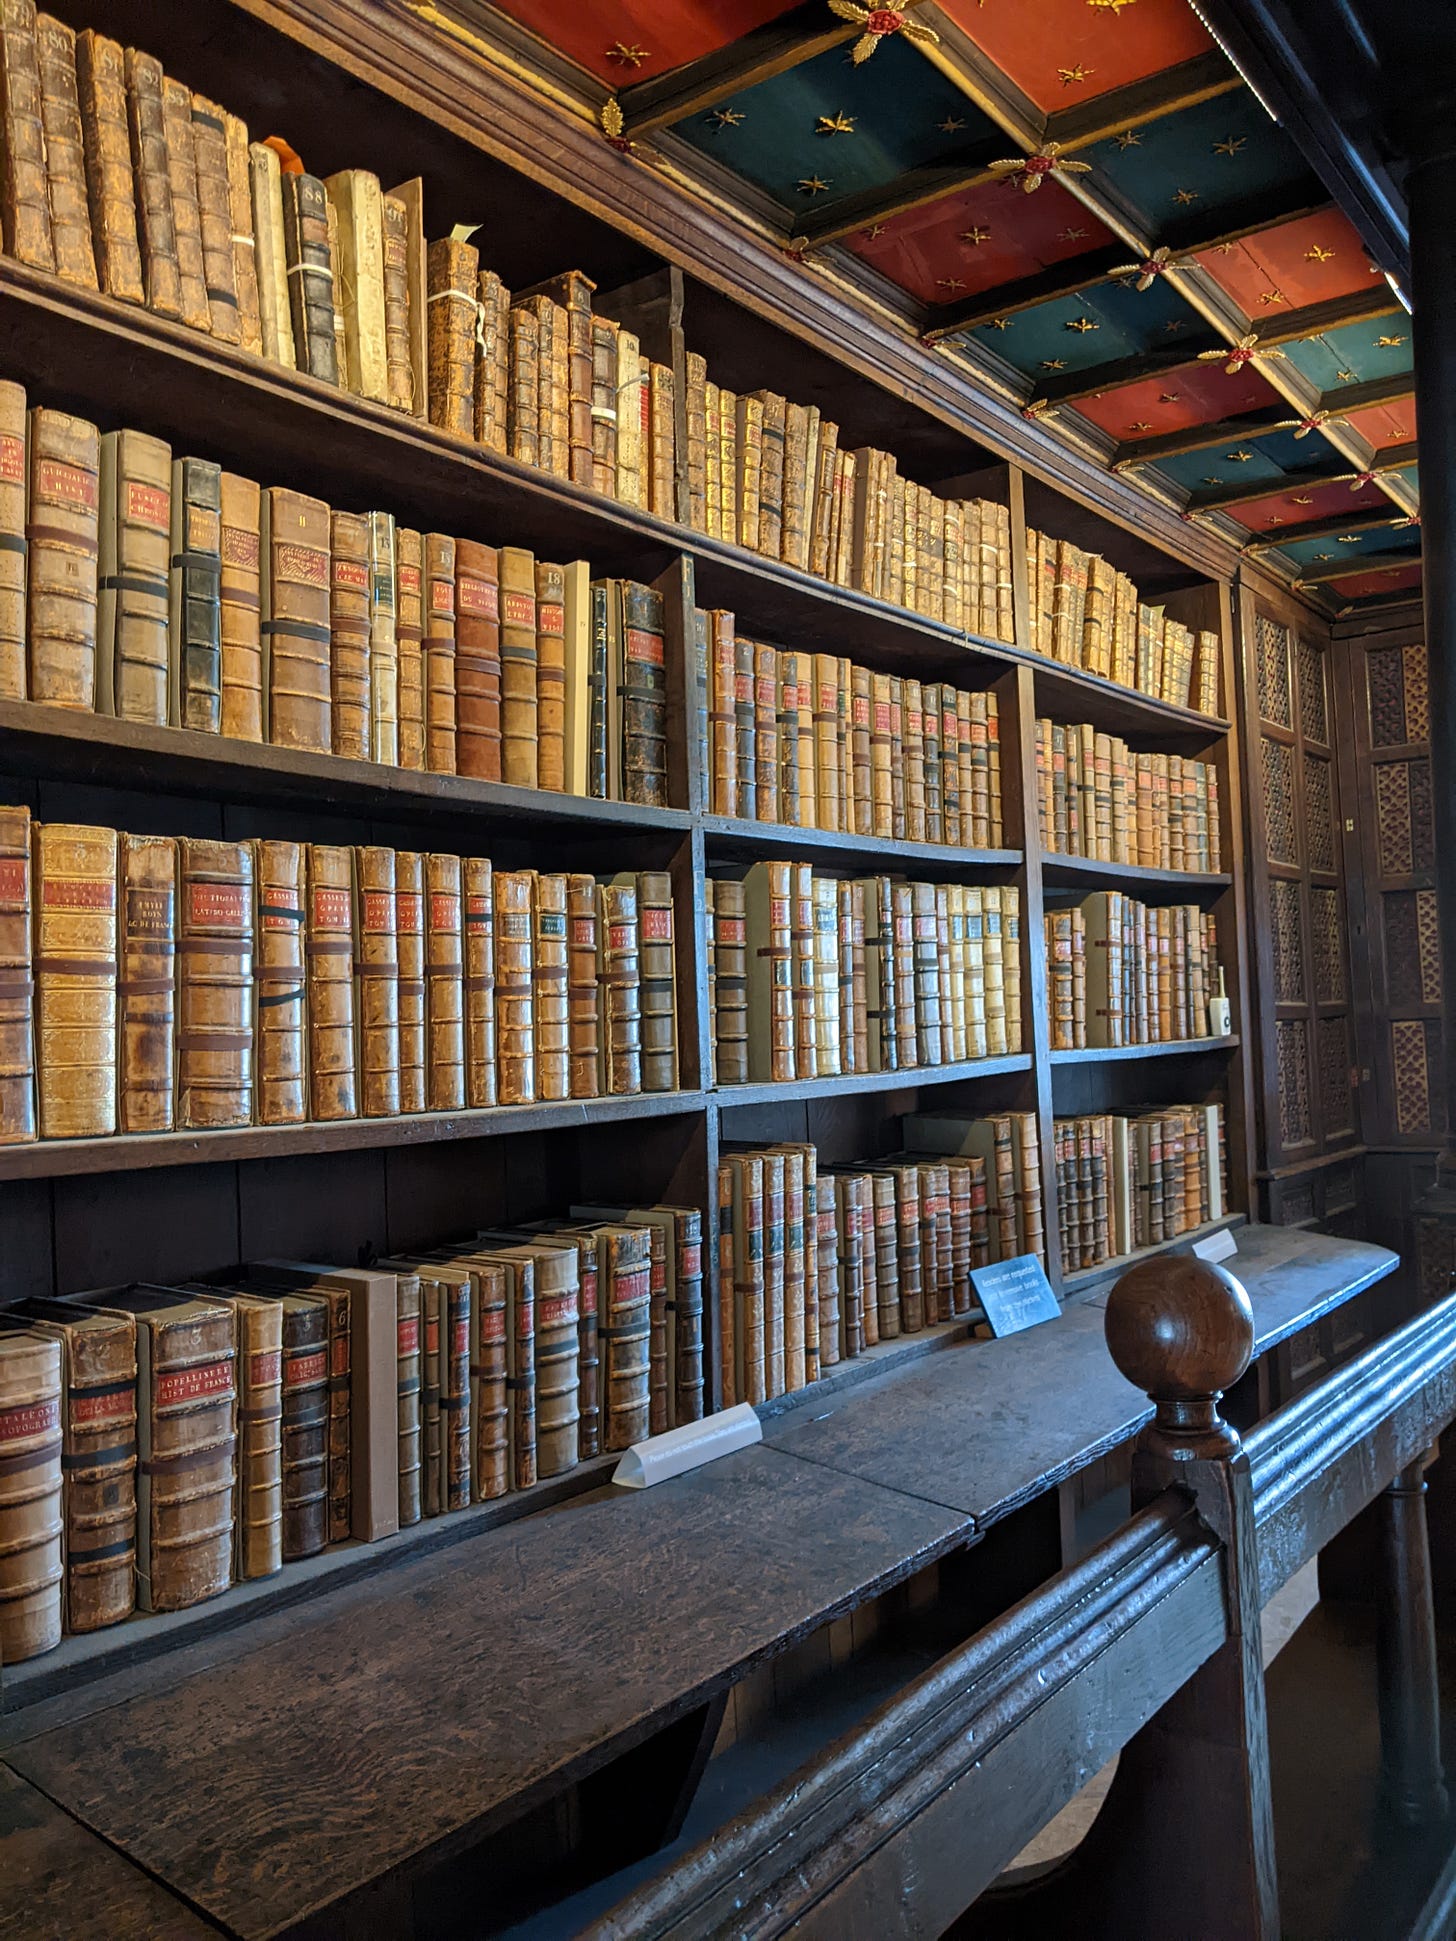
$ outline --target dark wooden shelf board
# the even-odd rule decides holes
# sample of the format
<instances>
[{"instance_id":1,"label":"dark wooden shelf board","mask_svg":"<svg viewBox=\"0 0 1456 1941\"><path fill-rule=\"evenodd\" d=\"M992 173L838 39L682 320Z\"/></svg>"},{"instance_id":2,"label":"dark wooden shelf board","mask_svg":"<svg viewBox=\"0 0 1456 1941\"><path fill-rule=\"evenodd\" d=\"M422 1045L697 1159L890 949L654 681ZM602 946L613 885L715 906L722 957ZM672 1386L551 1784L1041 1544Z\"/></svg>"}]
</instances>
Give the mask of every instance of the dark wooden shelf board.
<instances>
[{"instance_id":1,"label":"dark wooden shelf board","mask_svg":"<svg viewBox=\"0 0 1456 1941\"><path fill-rule=\"evenodd\" d=\"M172 789L216 799L231 791L250 800L330 806L407 819L457 815L488 824L546 826L558 831L685 831L692 821L686 810L656 809L432 773L117 719L109 716L24 702L0 702L0 760L7 770L116 786Z\"/></svg>"},{"instance_id":2,"label":"dark wooden shelf board","mask_svg":"<svg viewBox=\"0 0 1456 1941\"><path fill-rule=\"evenodd\" d=\"M1045 851L1042 856L1042 872L1045 883L1080 886L1086 883L1105 883L1112 888L1142 885L1152 888L1186 889L1191 899L1203 893L1225 889L1231 885L1232 877L1226 873L1193 872L1136 866Z\"/></svg>"},{"instance_id":3,"label":"dark wooden shelf board","mask_svg":"<svg viewBox=\"0 0 1456 1941\"><path fill-rule=\"evenodd\" d=\"M159 1167L416 1145L558 1129L604 1125L702 1111L705 1094L694 1091L677 1092L341 1121L65 1140L43 1140L0 1148L0 1181L143 1170Z\"/></svg>"},{"instance_id":4,"label":"dark wooden shelf board","mask_svg":"<svg viewBox=\"0 0 1456 1941\"><path fill-rule=\"evenodd\" d=\"M1071 1050L1054 1050L1049 1054L1052 1066L1062 1066L1136 1060L1155 1057L1219 1052L1236 1049L1240 1041L1237 1033L1225 1037L1176 1040L1170 1042L1119 1047L1095 1047Z\"/></svg>"},{"instance_id":5,"label":"dark wooden shelf board","mask_svg":"<svg viewBox=\"0 0 1456 1941\"><path fill-rule=\"evenodd\" d=\"M1020 1053L949 1065L912 1067L890 1072L860 1073L829 1078L759 1082L719 1086L710 1095L722 1109L768 1103L808 1101L852 1094L916 1089L1031 1070L1031 1055Z\"/></svg>"},{"instance_id":6,"label":"dark wooden shelf board","mask_svg":"<svg viewBox=\"0 0 1456 1941\"><path fill-rule=\"evenodd\" d=\"M717 816L704 817L703 825L710 860L757 860L760 855L783 855L814 861L822 857L828 861L863 862L868 869L898 863L942 875L970 870L1002 870L1020 867L1023 852L1013 849L980 849L913 842Z\"/></svg>"},{"instance_id":7,"label":"dark wooden shelf board","mask_svg":"<svg viewBox=\"0 0 1456 1941\"><path fill-rule=\"evenodd\" d=\"M1212 742L1229 734L1229 721L1187 708L1165 703L1097 675L1031 654L1018 656L1033 668L1035 697L1039 713L1050 713L1065 720L1086 721L1105 731L1139 739L1175 737L1184 742Z\"/></svg>"},{"instance_id":8,"label":"dark wooden shelf board","mask_svg":"<svg viewBox=\"0 0 1456 1941\"><path fill-rule=\"evenodd\" d=\"M1146 1246L1086 1269L1063 1275L1063 1297L1070 1298L1083 1294L1105 1280L1118 1276L1140 1261L1166 1253L1190 1251L1195 1242L1221 1230L1241 1227L1247 1223L1247 1215L1241 1212L1230 1212L1216 1220L1203 1223L1167 1241Z\"/></svg>"}]
</instances>

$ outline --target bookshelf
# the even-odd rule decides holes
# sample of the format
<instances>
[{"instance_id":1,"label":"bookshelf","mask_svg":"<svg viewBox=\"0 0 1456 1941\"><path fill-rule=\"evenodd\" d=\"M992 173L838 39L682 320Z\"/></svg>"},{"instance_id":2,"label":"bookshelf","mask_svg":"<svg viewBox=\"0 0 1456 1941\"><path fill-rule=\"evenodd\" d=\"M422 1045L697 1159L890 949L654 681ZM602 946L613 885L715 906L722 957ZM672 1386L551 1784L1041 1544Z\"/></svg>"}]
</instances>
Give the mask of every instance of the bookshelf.
<instances>
[{"instance_id":1,"label":"bookshelf","mask_svg":"<svg viewBox=\"0 0 1456 1941\"><path fill-rule=\"evenodd\" d=\"M134 308L0 259L0 375L24 382L33 400L158 434L184 450L353 509L382 504L407 522L653 582L665 596L671 808L649 809L281 749L18 702L0 702L0 787L39 814L164 834L293 834L304 840L435 846L525 867L670 869L675 884L681 1091L295 1126L50 1141L0 1148L0 1297L187 1276L267 1254L356 1261L500 1218L564 1210L571 1200L666 1199L705 1208L705 1321L709 1392L717 1400L716 1173L724 1142L809 1139L830 1163L898 1150L900 1117L920 1106L1034 1113L1041 1147L1049 1275L1060 1295L1075 1299L1104 1269L1064 1274L1058 1257L1054 1117L1215 1096L1225 1103L1232 1219L1252 1210L1249 1008L1232 550L1073 454L882 319L848 312L738 236L694 223L589 130L531 155L539 104L512 130L486 114L503 81L463 94L450 46L404 16L321 0L302 8L218 3L214 36L169 0L157 9L122 5L106 28L167 51L169 65L264 124L316 124L331 162L426 174L442 224L520 191L488 250L520 282L586 261L608 315L614 290L675 289L683 302L675 374L687 349L726 359L737 327L762 365L756 381L796 394L805 370L857 439L904 451L907 474L935 489L988 496L1010 508L1016 634L1027 638L1026 523L1101 549L1186 624L1213 630L1221 644L1221 716L1175 707L1021 648L967 633L564 481ZM1021 894L1022 1053L962 1063L777 1084L710 1085L704 879L770 857L941 881L1015 885ZM995 690L1000 712L1004 847L976 849L798 828L712 814L692 733L691 627L694 606L731 608L742 632L781 647L828 649L882 671ZM1233 1035L1106 1051L1050 1051L1043 918L1048 899L1123 884L1153 902L1199 902L1214 913L1233 1012ZM1224 872L1144 870L1042 852L1036 831L1035 722L1048 714L1216 766ZM828 1379L849 1380L919 1351L911 1341L876 1349ZM430 1543L447 1517L406 1531L390 1551ZM282 99L259 105L257 74L277 77ZM603 1471L586 1463L564 1484L587 1489ZM79 0L60 11L78 27L95 17ZM372 121L384 80L398 99Z\"/></svg>"}]
</instances>

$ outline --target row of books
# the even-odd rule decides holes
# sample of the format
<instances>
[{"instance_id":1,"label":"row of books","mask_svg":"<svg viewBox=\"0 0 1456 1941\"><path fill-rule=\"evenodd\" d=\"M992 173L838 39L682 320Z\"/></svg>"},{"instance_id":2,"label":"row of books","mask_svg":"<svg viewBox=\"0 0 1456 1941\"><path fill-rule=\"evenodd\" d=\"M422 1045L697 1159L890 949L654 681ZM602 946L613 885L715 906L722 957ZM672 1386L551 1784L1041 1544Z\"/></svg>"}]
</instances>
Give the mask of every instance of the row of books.
<instances>
[{"instance_id":1,"label":"row of books","mask_svg":"<svg viewBox=\"0 0 1456 1941\"><path fill-rule=\"evenodd\" d=\"M0 1142L326 1121L677 1089L676 966L670 878L661 871L594 876L494 869L487 859L263 838L241 841L133 835L98 826L32 822L25 808L0 808Z\"/></svg>"},{"instance_id":2,"label":"row of books","mask_svg":"<svg viewBox=\"0 0 1456 1941\"><path fill-rule=\"evenodd\" d=\"M466 1240L355 1270L272 1261L173 1286L133 1286L58 1299L28 1298L0 1314L0 1517L8 1536L0 1561L0 1650L9 1664L52 1648L64 1632L93 1632L141 1611L177 1611L349 1540L375 1541L415 1522L505 1495L703 1415L702 1213L694 1207L581 1207L564 1219L479 1233Z\"/></svg>"},{"instance_id":3,"label":"row of books","mask_svg":"<svg viewBox=\"0 0 1456 1941\"><path fill-rule=\"evenodd\" d=\"M1215 764L1173 754L1133 752L1121 737L1104 733L1085 723L1068 725L1041 718L1036 723L1036 763L1040 836L1044 850L1140 867L1214 873L1222 867L1218 776Z\"/></svg>"},{"instance_id":4,"label":"row of books","mask_svg":"<svg viewBox=\"0 0 1456 1941\"><path fill-rule=\"evenodd\" d=\"M1223 1216L1227 1206L1224 1108L1215 1103L1156 1107L1134 1115L1102 1114L1055 1120L1054 1131L1061 1258L1065 1272L1092 1268L1146 1246L1160 1244Z\"/></svg>"},{"instance_id":5,"label":"row of books","mask_svg":"<svg viewBox=\"0 0 1456 1941\"><path fill-rule=\"evenodd\" d=\"M970 1272L996 1259L1042 1250L1040 1171L1033 1114L1012 1114L981 1121L934 1119L943 1150L822 1168L812 1143L736 1149L724 1154L718 1170L718 1271L724 1404L761 1402L801 1390L869 1347L977 1312Z\"/></svg>"},{"instance_id":6,"label":"row of books","mask_svg":"<svg viewBox=\"0 0 1456 1941\"><path fill-rule=\"evenodd\" d=\"M1167 616L1162 607L1141 602L1134 582L1097 555L1088 554L1073 544L1027 529L1030 634L1027 646L1035 653L1106 678L1160 701L1217 716L1220 702L1220 637L1211 630L1194 630Z\"/></svg>"},{"instance_id":7,"label":"row of books","mask_svg":"<svg viewBox=\"0 0 1456 1941\"><path fill-rule=\"evenodd\" d=\"M664 616L661 594L629 580L591 580L587 562L539 562L529 551L401 528L389 512L348 513L286 488L260 486L134 429L100 434L90 422L26 402L21 386L0 382L0 695L303 750L654 807L668 801Z\"/></svg>"},{"instance_id":8,"label":"row of books","mask_svg":"<svg viewBox=\"0 0 1456 1941\"><path fill-rule=\"evenodd\" d=\"M997 696L878 673L832 654L777 648L738 637L731 612L707 612L708 725L703 764L711 813L885 838L984 848L1001 846L1003 829Z\"/></svg>"},{"instance_id":9,"label":"row of books","mask_svg":"<svg viewBox=\"0 0 1456 1941\"><path fill-rule=\"evenodd\" d=\"M722 1084L803 1079L954 1064L1021 1050L1020 892L1014 887L933 884L883 876L850 881L825 875L804 862L766 861L752 865L742 880L709 879L709 984L716 1080Z\"/></svg>"},{"instance_id":10,"label":"row of books","mask_svg":"<svg viewBox=\"0 0 1456 1941\"><path fill-rule=\"evenodd\" d=\"M1217 920L1196 905L1149 906L1120 891L1098 891L1077 906L1049 911L1044 915L1053 1051L1153 1044L1228 1035L1224 970L1218 960Z\"/></svg>"}]
</instances>

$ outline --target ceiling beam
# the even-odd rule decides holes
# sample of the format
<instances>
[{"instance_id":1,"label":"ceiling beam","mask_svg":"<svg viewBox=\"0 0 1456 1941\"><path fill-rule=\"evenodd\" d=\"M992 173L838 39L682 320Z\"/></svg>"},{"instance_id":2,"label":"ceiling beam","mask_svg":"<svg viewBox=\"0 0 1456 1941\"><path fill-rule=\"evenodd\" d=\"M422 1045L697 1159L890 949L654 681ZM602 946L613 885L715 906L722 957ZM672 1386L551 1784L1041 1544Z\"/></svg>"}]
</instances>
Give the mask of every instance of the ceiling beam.
<instances>
[{"instance_id":1,"label":"ceiling beam","mask_svg":"<svg viewBox=\"0 0 1456 1941\"><path fill-rule=\"evenodd\" d=\"M1090 99L1054 111L1048 116L1045 138L1068 149L1084 147L1115 134L1242 87L1242 79L1219 49L1213 48L1206 53Z\"/></svg>"},{"instance_id":2,"label":"ceiling beam","mask_svg":"<svg viewBox=\"0 0 1456 1941\"><path fill-rule=\"evenodd\" d=\"M1190 255L1241 242L1249 237L1325 211L1333 206L1316 179L1307 177L1223 208L1215 220L1198 213L1175 216L1156 230L1155 245L1167 247L1174 255Z\"/></svg>"},{"instance_id":3,"label":"ceiling beam","mask_svg":"<svg viewBox=\"0 0 1456 1941\"><path fill-rule=\"evenodd\" d=\"M1322 394L1319 401L1319 409L1338 415L1343 415L1369 408L1402 402L1415 396L1415 383L1413 371L1405 371L1332 389Z\"/></svg>"},{"instance_id":4,"label":"ceiling beam","mask_svg":"<svg viewBox=\"0 0 1456 1941\"><path fill-rule=\"evenodd\" d=\"M831 17L818 0L807 0L790 13L749 32L729 45L661 75L625 87L617 92L627 137L638 138L784 72L859 36L860 28Z\"/></svg>"},{"instance_id":5,"label":"ceiling beam","mask_svg":"<svg viewBox=\"0 0 1456 1941\"><path fill-rule=\"evenodd\" d=\"M811 203L796 219L792 234L816 246L832 242L927 204L995 179L986 164L1005 155L1008 141L1003 137L983 140L937 163L907 171L886 185L866 190L817 211Z\"/></svg>"},{"instance_id":6,"label":"ceiling beam","mask_svg":"<svg viewBox=\"0 0 1456 1941\"><path fill-rule=\"evenodd\" d=\"M1120 442L1110 460L1114 470L1124 470L1136 465L1156 463L1163 459L1212 448L1228 442L1257 437L1281 425L1295 423L1290 408L1281 402L1242 415L1163 434Z\"/></svg>"},{"instance_id":7,"label":"ceiling beam","mask_svg":"<svg viewBox=\"0 0 1456 1941\"><path fill-rule=\"evenodd\" d=\"M1407 553L1370 555L1363 558L1332 562L1328 565L1301 571L1295 582L1296 587L1321 586L1359 575L1392 573L1423 564L1421 551L1417 549Z\"/></svg>"},{"instance_id":8,"label":"ceiling beam","mask_svg":"<svg viewBox=\"0 0 1456 1941\"><path fill-rule=\"evenodd\" d=\"M1177 348L1143 353L1058 377L1054 375L1036 387L1035 399L1052 405L1072 403L1153 377L1160 377L1187 365L1202 349L1219 347L1211 332L1204 330L1181 340Z\"/></svg>"},{"instance_id":9,"label":"ceiling beam","mask_svg":"<svg viewBox=\"0 0 1456 1941\"><path fill-rule=\"evenodd\" d=\"M1279 527L1257 533L1243 546L1244 553L1257 553L1282 548L1297 542L1337 537L1343 534L1393 526L1403 515L1388 505L1382 508L1358 510L1343 518L1327 517Z\"/></svg>"},{"instance_id":10,"label":"ceiling beam","mask_svg":"<svg viewBox=\"0 0 1456 1941\"><path fill-rule=\"evenodd\" d=\"M1310 486L1318 486L1349 479L1353 476L1353 469L1344 457L1334 456L1328 460L1276 478L1255 478L1238 483L1210 487L1191 494L1186 509L1191 513L1229 508L1286 492L1296 492Z\"/></svg>"},{"instance_id":11,"label":"ceiling beam","mask_svg":"<svg viewBox=\"0 0 1456 1941\"><path fill-rule=\"evenodd\" d=\"M1365 288L1298 309L1286 311L1268 310L1248 319L1249 330L1257 332L1262 346L1278 345L1317 336L1327 331L1380 318L1395 312L1404 313L1386 284L1381 280Z\"/></svg>"}]
</instances>

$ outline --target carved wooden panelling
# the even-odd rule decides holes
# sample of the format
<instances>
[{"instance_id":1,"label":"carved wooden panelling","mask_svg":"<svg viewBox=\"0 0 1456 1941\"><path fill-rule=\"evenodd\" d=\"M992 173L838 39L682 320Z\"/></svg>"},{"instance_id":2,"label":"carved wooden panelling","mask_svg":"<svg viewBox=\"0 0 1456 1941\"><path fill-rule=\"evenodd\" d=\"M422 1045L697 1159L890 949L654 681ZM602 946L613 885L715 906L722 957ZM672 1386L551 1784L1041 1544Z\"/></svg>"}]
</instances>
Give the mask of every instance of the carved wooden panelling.
<instances>
[{"instance_id":1,"label":"carved wooden panelling","mask_svg":"<svg viewBox=\"0 0 1456 1941\"><path fill-rule=\"evenodd\" d=\"M1442 1001L1438 894L1432 887L1416 891L1416 922L1420 968L1420 996L1423 1003L1439 1005Z\"/></svg>"},{"instance_id":2,"label":"carved wooden panelling","mask_svg":"<svg viewBox=\"0 0 1456 1941\"><path fill-rule=\"evenodd\" d=\"M1381 876L1407 875L1412 869L1410 764L1397 761L1374 764L1375 797L1379 865Z\"/></svg>"},{"instance_id":3,"label":"carved wooden panelling","mask_svg":"<svg viewBox=\"0 0 1456 1941\"><path fill-rule=\"evenodd\" d=\"M1280 1225L1294 1226L1315 1218L1314 1188L1312 1183L1300 1182L1286 1185L1281 1192L1278 1211Z\"/></svg>"},{"instance_id":4,"label":"carved wooden panelling","mask_svg":"<svg viewBox=\"0 0 1456 1941\"><path fill-rule=\"evenodd\" d=\"M1359 1167L1352 1163L1329 1169L1324 1175L1324 1209L1326 1216L1355 1206L1361 1197L1362 1181Z\"/></svg>"},{"instance_id":5,"label":"carved wooden panelling","mask_svg":"<svg viewBox=\"0 0 1456 1941\"><path fill-rule=\"evenodd\" d=\"M1441 1002L1438 908L1434 889L1394 891L1384 895L1386 981L1389 1005L1395 1009Z\"/></svg>"},{"instance_id":6,"label":"carved wooden panelling","mask_svg":"<svg viewBox=\"0 0 1456 1941\"><path fill-rule=\"evenodd\" d=\"M1268 857L1272 861L1295 865L1298 861L1294 814L1293 751L1285 744L1267 736L1262 738L1264 806Z\"/></svg>"},{"instance_id":7,"label":"carved wooden panelling","mask_svg":"<svg viewBox=\"0 0 1456 1941\"><path fill-rule=\"evenodd\" d=\"M1319 1056L1319 1081L1323 1132L1326 1139L1350 1132L1353 1128L1353 1105L1351 1085L1347 1020L1343 1017L1319 1019L1317 1025Z\"/></svg>"},{"instance_id":8,"label":"carved wooden panelling","mask_svg":"<svg viewBox=\"0 0 1456 1941\"><path fill-rule=\"evenodd\" d=\"M1315 885L1310 892L1311 930L1313 951L1315 999L1322 1004L1344 1003L1346 999L1345 952L1342 930L1343 917L1339 890Z\"/></svg>"},{"instance_id":9,"label":"carved wooden panelling","mask_svg":"<svg viewBox=\"0 0 1456 1941\"><path fill-rule=\"evenodd\" d=\"M1309 867L1314 870L1333 871L1335 867L1335 841L1331 784L1331 762L1325 758L1305 753L1303 763L1306 844Z\"/></svg>"},{"instance_id":10,"label":"carved wooden panelling","mask_svg":"<svg viewBox=\"0 0 1456 1941\"><path fill-rule=\"evenodd\" d=\"M1418 872L1434 868L1434 829L1431 770L1429 760L1419 759L1409 763L1409 777L1412 868Z\"/></svg>"},{"instance_id":11,"label":"carved wooden panelling","mask_svg":"<svg viewBox=\"0 0 1456 1941\"><path fill-rule=\"evenodd\" d=\"M1302 1003L1307 996L1300 903L1300 884L1284 879L1271 879L1269 886L1271 919L1274 945L1275 998L1278 1003Z\"/></svg>"},{"instance_id":12,"label":"carved wooden panelling","mask_svg":"<svg viewBox=\"0 0 1456 1941\"><path fill-rule=\"evenodd\" d=\"M1404 1135L1433 1130L1432 1103L1439 1078L1439 1027L1434 1021L1403 1020L1393 1022L1390 1027L1396 1098L1397 1129Z\"/></svg>"},{"instance_id":13,"label":"carved wooden panelling","mask_svg":"<svg viewBox=\"0 0 1456 1941\"><path fill-rule=\"evenodd\" d=\"M1324 657L1311 642L1300 638L1297 644L1298 691L1301 727L1305 739L1327 745L1330 740L1327 705Z\"/></svg>"},{"instance_id":14,"label":"carved wooden panelling","mask_svg":"<svg viewBox=\"0 0 1456 1941\"><path fill-rule=\"evenodd\" d=\"M1264 720L1286 729L1292 727L1289 657L1290 637L1288 628L1261 614L1256 626L1256 684L1259 712Z\"/></svg>"},{"instance_id":15,"label":"carved wooden panelling","mask_svg":"<svg viewBox=\"0 0 1456 1941\"><path fill-rule=\"evenodd\" d=\"M1367 674L1371 746L1377 748L1398 746L1407 741L1405 699L1405 649L1398 647L1372 649L1367 656Z\"/></svg>"},{"instance_id":16,"label":"carved wooden panelling","mask_svg":"<svg viewBox=\"0 0 1456 1941\"><path fill-rule=\"evenodd\" d=\"M1408 742L1429 741L1430 726L1427 653L1424 644L1413 644L1402 648L1404 687L1405 737Z\"/></svg>"},{"instance_id":17,"label":"carved wooden panelling","mask_svg":"<svg viewBox=\"0 0 1456 1941\"><path fill-rule=\"evenodd\" d=\"M1303 1018L1279 1020L1276 1026L1276 1050L1282 1143L1286 1148L1306 1144L1312 1139L1312 1130L1309 1043L1307 1022Z\"/></svg>"}]
</instances>

